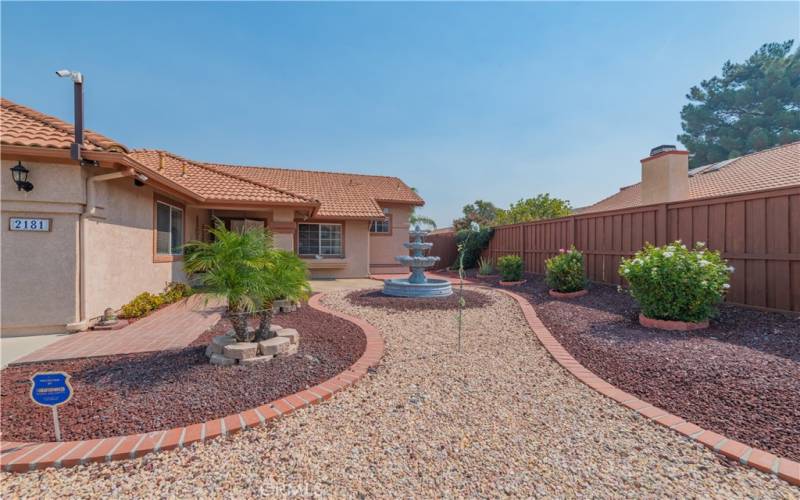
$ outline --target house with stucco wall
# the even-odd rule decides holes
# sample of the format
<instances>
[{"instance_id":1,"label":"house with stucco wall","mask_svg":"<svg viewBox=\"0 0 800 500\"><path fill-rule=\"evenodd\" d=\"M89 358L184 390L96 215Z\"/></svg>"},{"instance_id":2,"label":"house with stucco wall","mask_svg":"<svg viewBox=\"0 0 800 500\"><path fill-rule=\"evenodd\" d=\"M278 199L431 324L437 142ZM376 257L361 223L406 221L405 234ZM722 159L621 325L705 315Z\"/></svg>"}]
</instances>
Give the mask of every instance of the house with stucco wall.
<instances>
[{"instance_id":1,"label":"house with stucco wall","mask_svg":"<svg viewBox=\"0 0 800 500\"><path fill-rule=\"evenodd\" d=\"M401 180L394 177L211 163L182 157L166 151L130 148L96 132L85 131L80 162L69 155L74 133L71 124L2 98L0 105L0 149L4 174L0 176L0 197L2 217L1 319L3 336L39 334L87 329L108 307L117 309L143 291L159 292L170 282L187 280L182 269L182 245L189 240L206 240L208 228L216 217L232 229L263 227L272 232L276 246L294 251L305 260L313 278L367 277L372 273L407 272L393 258L408 253L402 244L407 242L411 209L425 202ZM21 189L8 171L18 165L25 168L32 190Z\"/></svg>"}]
</instances>

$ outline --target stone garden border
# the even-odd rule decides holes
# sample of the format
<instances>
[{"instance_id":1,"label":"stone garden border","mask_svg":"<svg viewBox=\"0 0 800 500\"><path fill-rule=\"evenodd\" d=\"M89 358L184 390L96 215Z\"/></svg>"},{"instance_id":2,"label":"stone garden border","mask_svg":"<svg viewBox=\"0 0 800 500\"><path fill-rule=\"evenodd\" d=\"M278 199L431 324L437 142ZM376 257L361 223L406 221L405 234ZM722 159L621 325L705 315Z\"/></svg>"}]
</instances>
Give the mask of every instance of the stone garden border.
<instances>
[{"instance_id":1,"label":"stone garden border","mask_svg":"<svg viewBox=\"0 0 800 500\"><path fill-rule=\"evenodd\" d=\"M585 368L561 346L537 316L533 306L520 295L503 289L495 289L516 300L522 310L523 314L531 329L545 348L558 363L583 383L596 391L637 412L644 417L669 428L743 465L753 467L763 472L774 474L791 484L800 486L800 463L785 458L781 458L764 450L750 447L745 444L700 427L677 416L673 415L611 385Z\"/></svg>"},{"instance_id":2,"label":"stone garden border","mask_svg":"<svg viewBox=\"0 0 800 500\"><path fill-rule=\"evenodd\" d=\"M352 385L366 375L369 369L377 365L384 353L384 341L379 331L367 322L326 308L320 303L325 294L317 294L310 298L308 305L317 310L341 318L358 326L366 336L366 347L364 353L349 369L315 386L255 408L206 422L172 429L131 435L81 441L55 442L0 442L0 465L4 471L21 472L52 467L68 467L91 462L107 462L140 457L148 453L186 447L192 443L205 441L223 435L233 434L243 429L260 425L297 410L329 399L336 393Z\"/></svg>"}]
</instances>

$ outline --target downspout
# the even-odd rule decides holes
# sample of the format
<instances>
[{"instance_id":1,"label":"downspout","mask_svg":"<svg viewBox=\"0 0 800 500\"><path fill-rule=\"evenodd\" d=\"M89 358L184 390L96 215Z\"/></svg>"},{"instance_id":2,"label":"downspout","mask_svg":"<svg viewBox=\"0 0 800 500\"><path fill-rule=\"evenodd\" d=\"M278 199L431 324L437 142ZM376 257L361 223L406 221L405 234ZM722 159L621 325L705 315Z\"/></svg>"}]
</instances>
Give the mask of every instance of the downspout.
<instances>
[{"instance_id":1,"label":"downspout","mask_svg":"<svg viewBox=\"0 0 800 500\"><path fill-rule=\"evenodd\" d=\"M85 220L94 216L97 208L96 199L96 183L137 175L133 169L127 169L129 170L94 176L91 176L86 179L86 203L83 211L79 219L79 318L77 322L66 325L68 331L72 332L81 331L88 329L88 322L86 302L86 254L85 243L87 239L87 225Z\"/></svg>"}]
</instances>

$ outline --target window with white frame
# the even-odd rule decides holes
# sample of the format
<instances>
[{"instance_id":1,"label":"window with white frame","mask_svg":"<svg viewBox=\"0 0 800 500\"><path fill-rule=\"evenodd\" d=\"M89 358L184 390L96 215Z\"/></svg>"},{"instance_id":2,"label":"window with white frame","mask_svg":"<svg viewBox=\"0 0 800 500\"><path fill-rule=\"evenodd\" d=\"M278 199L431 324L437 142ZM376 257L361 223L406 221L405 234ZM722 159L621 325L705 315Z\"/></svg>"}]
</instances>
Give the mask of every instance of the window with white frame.
<instances>
[{"instance_id":1,"label":"window with white frame","mask_svg":"<svg viewBox=\"0 0 800 500\"><path fill-rule=\"evenodd\" d=\"M302 255L343 256L342 239L342 224L337 224L298 223L299 244L298 253Z\"/></svg>"},{"instance_id":2,"label":"window with white frame","mask_svg":"<svg viewBox=\"0 0 800 500\"><path fill-rule=\"evenodd\" d=\"M389 234L391 231L391 226L390 221L387 217L386 219L378 219L370 221L369 232L375 234Z\"/></svg>"},{"instance_id":3,"label":"window with white frame","mask_svg":"<svg viewBox=\"0 0 800 500\"><path fill-rule=\"evenodd\" d=\"M175 206L159 201L156 204L156 254L161 255L178 255L182 254L183 239L183 210Z\"/></svg>"}]
</instances>

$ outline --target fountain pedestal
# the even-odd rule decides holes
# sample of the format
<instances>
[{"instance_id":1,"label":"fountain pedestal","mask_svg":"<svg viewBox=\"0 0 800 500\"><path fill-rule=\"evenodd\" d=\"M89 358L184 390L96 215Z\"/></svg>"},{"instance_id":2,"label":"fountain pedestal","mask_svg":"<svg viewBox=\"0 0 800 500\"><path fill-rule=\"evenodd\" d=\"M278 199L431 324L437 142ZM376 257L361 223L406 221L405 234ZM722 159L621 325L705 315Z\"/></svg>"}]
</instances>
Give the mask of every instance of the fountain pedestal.
<instances>
[{"instance_id":1,"label":"fountain pedestal","mask_svg":"<svg viewBox=\"0 0 800 500\"><path fill-rule=\"evenodd\" d=\"M432 243L424 242L424 238L430 232L422 230L417 226L409 234L414 238L413 242L404 243L405 247L412 250L412 255L395 257L396 261L411 268L411 274L408 278L384 280L384 294L392 296L405 297L445 297L452 294L452 286L449 280L437 279L428 279L423 272L441 259L435 256L427 256L423 254L432 248Z\"/></svg>"}]
</instances>

